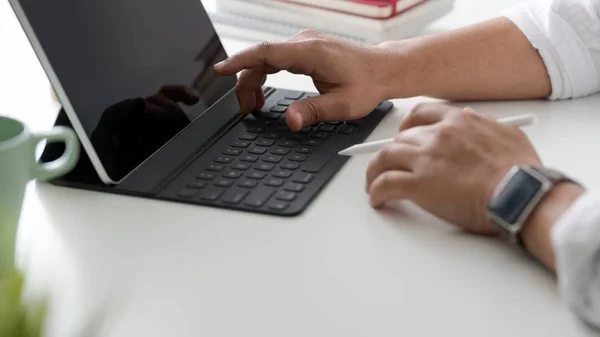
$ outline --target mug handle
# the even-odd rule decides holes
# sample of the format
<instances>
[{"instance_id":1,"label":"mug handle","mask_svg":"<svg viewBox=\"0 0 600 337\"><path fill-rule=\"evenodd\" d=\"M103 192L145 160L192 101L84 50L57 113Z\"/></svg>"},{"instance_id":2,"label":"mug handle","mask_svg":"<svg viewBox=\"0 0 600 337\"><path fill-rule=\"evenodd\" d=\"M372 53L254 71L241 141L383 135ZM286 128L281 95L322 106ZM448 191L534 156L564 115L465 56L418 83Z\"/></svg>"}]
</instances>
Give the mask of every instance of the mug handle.
<instances>
[{"instance_id":1,"label":"mug handle","mask_svg":"<svg viewBox=\"0 0 600 337\"><path fill-rule=\"evenodd\" d=\"M74 168L79 158L79 146L78 139L74 132L70 129L65 127L56 127L49 131L37 133L32 136L32 140L36 146L43 140L50 142L64 142L66 147L61 157L51 162L45 163L37 163L34 169L34 178L44 181L53 179L67 173Z\"/></svg>"}]
</instances>

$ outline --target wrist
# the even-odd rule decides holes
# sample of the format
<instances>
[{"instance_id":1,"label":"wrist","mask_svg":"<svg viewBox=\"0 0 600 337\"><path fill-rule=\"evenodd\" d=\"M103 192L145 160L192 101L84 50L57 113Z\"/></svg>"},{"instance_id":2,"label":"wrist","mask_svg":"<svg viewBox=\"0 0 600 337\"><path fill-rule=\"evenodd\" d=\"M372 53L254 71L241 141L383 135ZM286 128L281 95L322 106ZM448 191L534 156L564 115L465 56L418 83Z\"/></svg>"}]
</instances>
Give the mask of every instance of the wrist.
<instances>
[{"instance_id":1,"label":"wrist","mask_svg":"<svg viewBox=\"0 0 600 337\"><path fill-rule=\"evenodd\" d=\"M551 231L554 224L571 206L585 191L582 187L574 183L569 183L565 182L556 185L546 194L528 218L524 225L522 233L522 239L524 247L536 258L550 269L555 271L555 257L553 251L551 239Z\"/></svg>"},{"instance_id":2,"label":"wrist","mask_svg":"<svg viewBox=\"0 0 600 337\"><path fill-rule=\"evenodd\" d=\"M393 41L381 43L377 46L382 56L381 64L383 69L381 69L382 78L380 81L385 99L406 98L420 96L422 92L426 92L422 88L420 77L415 74L418 70L423 68L415 61L419 58L414 56L418 52L410 46L410 40L404 40L402 41Z\"/></svg>"}]
</instances>

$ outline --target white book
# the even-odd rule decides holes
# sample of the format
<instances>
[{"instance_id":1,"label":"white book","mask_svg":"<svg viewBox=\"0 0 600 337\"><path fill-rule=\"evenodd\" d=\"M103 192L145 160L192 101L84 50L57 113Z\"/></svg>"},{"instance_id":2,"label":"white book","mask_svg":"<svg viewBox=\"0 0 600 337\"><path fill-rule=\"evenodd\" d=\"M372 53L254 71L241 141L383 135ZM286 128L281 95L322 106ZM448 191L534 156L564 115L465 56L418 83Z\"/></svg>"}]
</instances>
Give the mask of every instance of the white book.
<instances>
[{"instance_id":1,"label":"white book","mask_svg":"<svg viewBox=\"0 0 600 337\"><path fill-rule=\"evenodd\" d=\"M367 43L379 43L384 41L401 39L416 35L434 21L449 13L453 8L454 0L431 0L391 19L383 20L365 18L298 5L269 0L216 0L213 11L208 11L216 27L235 26L251 30L268 32L285 37L289 37L304 29L315 29L329 34L356 41ZM293 11L288 10L292 5Z\"/></svg>"}]
</instances>

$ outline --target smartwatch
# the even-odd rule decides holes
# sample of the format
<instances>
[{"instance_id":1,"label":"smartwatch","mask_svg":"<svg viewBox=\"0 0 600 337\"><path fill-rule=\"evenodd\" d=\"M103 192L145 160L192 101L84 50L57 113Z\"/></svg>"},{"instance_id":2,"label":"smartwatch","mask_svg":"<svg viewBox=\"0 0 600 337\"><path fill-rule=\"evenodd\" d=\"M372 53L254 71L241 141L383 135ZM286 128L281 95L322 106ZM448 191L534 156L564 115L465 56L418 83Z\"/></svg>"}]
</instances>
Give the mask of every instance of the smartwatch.
<instances>
[{"instance_id":1,"label":"smartwatch","mask_svg":"<svg viewBox=\"0 0 600 337\"><path fill-rule=\"evenodd\" d=\"M527 165L518 165L512 167L496 188L494 193L488 204L488 218L492 222L503 232L511 244L521 244L521 234L525 223L531 214L542 199L555 185L561 182L574 182L562 174L554 170L546 168L540 168Z\"/></svg>"}]
</instances>

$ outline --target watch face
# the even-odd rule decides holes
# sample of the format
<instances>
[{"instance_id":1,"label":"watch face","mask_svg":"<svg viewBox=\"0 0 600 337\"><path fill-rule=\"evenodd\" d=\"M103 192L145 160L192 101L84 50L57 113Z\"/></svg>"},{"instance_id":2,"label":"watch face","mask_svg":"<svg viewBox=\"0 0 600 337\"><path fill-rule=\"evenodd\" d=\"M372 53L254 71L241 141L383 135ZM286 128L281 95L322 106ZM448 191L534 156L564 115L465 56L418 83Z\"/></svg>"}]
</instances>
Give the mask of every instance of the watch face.
<instances>
[{"instance_id":1,"label":"watch face","mask_svg":"<svg viewBox=\"0 0 600 337\"><path fill-rule=\"evenodd\" d=\"M532 202L542 191L544 184L536 177L524 170L519 169L515 173L496 197L491 200L488 206L488 210L497 218L503 221L505 226L518 225L521 216L532 203ZM510 230L510 228L505 229Z\"/></svg>"}]
</instances>

